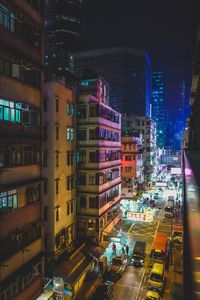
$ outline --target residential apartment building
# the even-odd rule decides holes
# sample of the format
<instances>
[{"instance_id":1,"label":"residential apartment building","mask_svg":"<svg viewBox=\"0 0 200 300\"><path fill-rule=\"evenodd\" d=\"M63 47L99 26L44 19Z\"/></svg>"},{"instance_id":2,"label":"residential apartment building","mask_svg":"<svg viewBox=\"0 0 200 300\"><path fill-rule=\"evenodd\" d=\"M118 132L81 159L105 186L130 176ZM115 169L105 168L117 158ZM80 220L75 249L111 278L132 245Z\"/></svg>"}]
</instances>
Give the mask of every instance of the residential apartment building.
<instances>
[{"instance_id":1,"label":"residential apartment building","mask_svg":"<svg viewBox=\"0 0 200 300\"><path fill-rule=\"evenodd\" d=\"M152 118L156 123L157 146L159 148L164 148L165 146L166 134L167 119L166 121L166 87L165 74L163 70L157 69L158 70L153 70L152 79Z\"/></svg>"},{"instance_id":2,"label":"residential apartment building","mask_svg":"<svg viewBox=\"0 0 200 300\"><path fill-rule=\"evenodd\" d=\"M144 178L146 182L153 180L156 173L157 158L156 151L156 125L154 121L144 116L138 116L131 114L123 114L122 119L122 136L137 136L142 135L142 146L143 152L142 152L144 168Z\"/></svg>"},{"instance_id":3,"label":"residential apartment building","mask_svg":"<svg viewBox=\"0 0 200 300\"><path fill-rule=\"evenodd\" d=\"M144 178L143 175L143 170L142 149L142 143L139 137L123 136L122 139L122 165L121 169L122 185L122 198L131 199L136 195L139 187L139 184L143 182Z\"/></svg>"},{"instance_id":4,"label":"residential apartment building","mask_svg":"<svg viewBox=\"0 0 200 300\"><path fill-rule=\"evenodd\" d=\"M36 298L42 290L44 277L43 250L42 194L41 153L41 114L42 92L42 19L37 6L39 1L2 1L0 3L0 77L0 299L30 300Z\"/></svg>"},{"instance_id":5,"label":"residential apartment building","mask_svg":"<svg viewBox=\"0 0 200 300\"><path fill-rule=\"evenodd\" d=\"M75 94L73 90L67 86L67 81L63 76L59 79L50 81L45 83L44 88L43 123L44 132L43 153L43 177L45 178L44 189L45 244L47 262L53 262L62 256L70 253L73 247L75 238L75 216L76 212L75 193L75 106Z\"/></svg>"},{"instance_id":6,"label":"residential apartment building","mask_svg":"<svg viewBox=\"0 0 200 300\"><path fill-rule=\"evenodd\" d=\"M151 89L151 62L147 52L125 47L114 47L108 48L91 50L74 53L75 70L75 74L79 76L83 76L83 71L87 69L92 69L96 72L100 73L110 85L110 92L111 106L122 113L133 113L137 115L150 117Z\"/></svg>"},{"instance_id":7,"label":"residential apartment building","mask_svg":"<svg viewBox=\"0 0 200 300\"><path fill-rule=\"evenodd\" d=\"M120 213L120 209L119 205L121 197L121 115L109 106L109 99L108 86L101 76L83 79L79 81L79 93L77 101L77 186L77 233L79 238L85 239L87 238L97 242L103 239L103 235L109 232L119 220Z\"/></svg>"}]
</instances>

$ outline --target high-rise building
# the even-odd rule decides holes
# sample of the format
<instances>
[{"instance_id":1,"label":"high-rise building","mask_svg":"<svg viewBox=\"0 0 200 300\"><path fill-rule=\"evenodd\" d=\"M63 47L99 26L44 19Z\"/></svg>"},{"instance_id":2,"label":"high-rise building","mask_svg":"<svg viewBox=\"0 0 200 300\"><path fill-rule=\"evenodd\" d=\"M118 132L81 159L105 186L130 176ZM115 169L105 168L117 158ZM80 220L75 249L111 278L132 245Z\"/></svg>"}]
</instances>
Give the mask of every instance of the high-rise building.
<instances>
[{"instance_id":1,"label":"high-rise building","mask_svg":"<svg viewBox=\"0 0 200 300\"><path fill-rule=\"evenodd\" d=\"M60 0L56 1L52 0L44 1L45 31L45 73L47 78L57 77L55 75L71 75L74 70L73 62L73 58L70 52L79 50L80 46L81 24L81 16L83 5L83 0Z\"/></svg>"},{"instance_id":2,"label":"high-rise building","mask_svg":"<svg viewBox=\"0 0 200 300\"><path fill-rule=\"evenodd\" d=\"M43 288L44 271L43 256L42 187L41 160L41 114L42 92L42 30L42 19L37 6L40 1L11 1L0 1L0 42L1 46L0 53L0 169L0 299L20 299L27 300L34 299L39 295Z\"/></svg>"},{"instance_id":3,"label":"high-rise building","mask_svg":"<svg viewBox=\"0 0 200 300\"><path fill-rule=\"evenodd\" d=\"M183 116L183 120L185 124L186 120L190 114L191 111L189 103L190 99L191 80L192 68L192 57L191 48L189 47L185 47L184 54L183 74L183 79L181 83L180 93L181 95L181 108Z\"/></svg>"},{"instance_id":4,"label":"high-rise building","mask_svg":"<svg viewBox=\"0 0 200 300\"><path fill-rule=\"evenodd\" d=\"M123 114L122 117L122 136L142 136L142 147L143 151L142 154L144 166L144 178L146 182L154 180L157 170L156 159L157 161L156 144L156 126L155 122L151 119L143 116L138 116L131 114Z\"/></svg>"},{"instance_id":5,"label":"high-rise building","mask_svg":"<svg viewBox=\"0 0 200 300\"><path fill-rule=\"evenodd\" d=\"M166 147L167 149L176 150L180 150L181 148L181 144L183 136L184 126L183 114L181 108L173 108L166 110L167 122L167 132Z\"/></svg>"},{"instance_id":6,"label":"high-rise building","mask_svg":"<svg viewBox=\"0 0 200 300\"><path fill-rule=\"evenodd\" d=\"M111 108L108 104L108 86L101 76L92 77L83 79L79 81L79 93L77 101L77 194L77 234L80 239L89 239L98 242L102 240L104 235L110 231L118 223L120 216L120 208L119 204L121 199L121 115L116 111Z\"/></svg>"},{"instance_id":7,"label":"high-rise building","mask_svg":"<svg viewBox=\"0 0 200 300\"><path fill-rule=\"evenodd\" d=\"M47 266L51 266L50 263L71 252L75 239L75 216L76 212L75 193L75 123L75 96L74 91L67 86L67 82L65 78L62 78L45 83L44 90L43 121L44 134L43 141L43 176L45 179L44 199L45 223L45 237Z\"/></svg>"},{"instance_id":8,"label":"high-rise building","mask_svg":"<svg viewBox=\"0 0 200 300\"><path fill-rule=\"evenodd\" d=\"M150 117L151 87L151 63L148 54L144 51L136 50L131 48L121 47L113 47L115 48L110 48L85 51L74 54L75 70L76 75L82 76L84 70L89 69L93 69L103 75L103 77L110 83L110 96L111 106L122 113L133 113L142 116L142 115Z\"/></svg>"},{"instance_id":9,"label":"high-rise building","mask_svg":"<svg viewBox=\"0 0 200 300\"><path fill-rule=\"evenodd\" d=\"M156 123L157 146L157 147L162 149L165 145L166 133L166 91L165 74L163 70L154 70L152 76L152 118Z\"/></svg>"},{"instance_id":10,"label":"high-rise building","mask_svg":"<svg viewBox=\"0 0 200 300\"><path fill-rule=\"evenodd\" d=\"M122 166L121 170L122 184L122 198L129 199L133 199L133 198L137 193L139 189L139 184L143 182L144 178L143 170L142 147L142 142L140 138L132 136L123 136L122 139Z\"/></svg>"}]
</instances>

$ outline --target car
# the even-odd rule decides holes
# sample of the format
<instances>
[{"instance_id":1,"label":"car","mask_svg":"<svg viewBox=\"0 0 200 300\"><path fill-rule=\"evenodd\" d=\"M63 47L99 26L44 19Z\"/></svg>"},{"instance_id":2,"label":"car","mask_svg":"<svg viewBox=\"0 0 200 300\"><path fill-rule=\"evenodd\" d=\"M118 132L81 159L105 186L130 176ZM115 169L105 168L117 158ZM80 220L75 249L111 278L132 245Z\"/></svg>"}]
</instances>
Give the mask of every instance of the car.
<instances>
[{"instance_id":1,"label":"car","mask_svg":"<svg viewBox=\"0 0 200 300\"><path fill-rule=\"evenodd\" d=\"M93 299L98 300L105 300L110 299L113 295L113 282L109 281L105 281L107 282L104 282L98 286L93 296Z\"/></svg>"},{"instance_id":2,"label":"car","mask_svg":"<svg viewBox=\"0 0 200 300\"><path fill-rule=\"evenodd\" d=\"M127 265L127 259L125 255L119 255L121 256L117 256L113 257L109 268L109 272L112 273L122 273L125 269Z\"/></svg>"},{"instance_id":3,"label":"car","mask_svg":"<svg viewBox=\"0 0 200 300\"><path fill-rule=\"evenodd\" d=\"M105 277L104 275L104 279L112 282L116 282L118 280L122 277L122 273L118 272L120 273L116 273L106 272Z\"/></svg>"},{"instance_id":4,"label":"car","mask_svg":"<svg viewBox=\"0 0 200 300\"><path fill-rule=\"evenodd\" d=\"M160 296L158 292L157 291L149 290L148 289L145 300L160 300Z\"/></svg>"},{"instance_id":5,"label":"car","mask_svg":"<svg viewBox=\"0 0 200 300\"><path fill-rule=\"evenodd\" d=\"M173 229L172 236L172 240L175 246L176 245L181 245L183 242L183 231L182 227L174 227Z\"/></svg>"},{"instance_id":6,"label":"car","mask_svg":"<svg viewBox=\"0 0 200 300\"><path fill-rule=\"evenodd\" d=\"M146 253L146 243L142 241L136 241L135 245L133 250L132 257L133 266L137 266L142 267L144 266L144 261Z\"/></svg>"}]
</instances>

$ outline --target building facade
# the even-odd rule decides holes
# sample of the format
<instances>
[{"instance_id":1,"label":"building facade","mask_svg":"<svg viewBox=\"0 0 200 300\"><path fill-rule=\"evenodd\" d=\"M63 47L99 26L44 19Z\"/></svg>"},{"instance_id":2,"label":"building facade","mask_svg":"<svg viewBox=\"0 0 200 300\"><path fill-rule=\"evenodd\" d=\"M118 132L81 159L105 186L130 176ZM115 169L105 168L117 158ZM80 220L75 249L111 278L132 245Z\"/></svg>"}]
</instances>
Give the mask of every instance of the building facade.
<instances>
[{"instance_id":1,"label":"building facade","mask_svg":"<svg viewBox=\"0 0 200 300\"><path fill-rule=\"evenodd\" d=\"M104 234L108 233L119 220L120 213L120 209L119 205L121 197L121 115L108 105L108 93L107 84L100 75L92 78L80 80L79 85L79 93L77 101L77 193L77 233L79 238L84 240L87 238L99 243L103 238Z\"/></svg>"},{"instance_id":2,"label":"building facade","mask_svg":"<svg viewBox=\"0 0 200 300\"><path fill-rule=\"evenodd\" d=\"M45 179L44 200L45 222L45 239L47 262L51 259L53 261L57 260L62 256L70 253L73 247L75 239L75 216L76 212L75 193L75 92L65 84L68 83L64 77L56 80L45 83L44 90L43 123L44 132L43 153L43 176Z\"/></svg>"},{"instance_id":3,"label":"building facade","mask_svg":"<svg viewBox=\"0 0 200 300\"><path fill-rule=\"evenodd\" d=\"M141 140L137 137L127 136L123 136L122 139L122 166L121 170L122 184L122 198L129 199L133 199L133 198L137 193L139 189L139 184L143 182L144 180L143 168L142 149L142 144Z\"/></svg>"},{"instance_id":4,"label":"building facade","mask_svg":"<svg viewBox=\"0 0 200 300\"><path fill-rule=\"evenodd\" d=\"M0 41L1 45L0 54L0 157L0 299L6 299L27 300L34 299L39 295L43 288L44 271L43 254L42 190L41 157L41 114L42 92L42 62L43 58L42 47L42 19L37 6L40 1L34 1L34 7L31 1L0 1Z\"/></svg>"},{"instance_id":5,"label":"building facade","mask_svg":"<svg viewBox=\"0 0 200 300\"><path fill-rule=\"evenodd\" d=\"M123 114L122 119L122 136L138 136L142 135L142 146L143 152L142 152L144 168L144 178L146 182L153 180L156 174L157 170L157 163L156 140L156 125L154 121L144 116L138 116L131 114Z\"/></svg>"},{"instance_id":6,"label":"building facade","mask_svg":"<svg viewBox=\"0 0 200 300\"><path fill-rule=\"evenodd\" d=\"M91 68L103 75L103 77L110 83L110 92L111 106L118 111L125 113L133 113L141 116L144 115L150 118L151 88L151 63L148 54L144 51L136 50L131 48L121 47L117 47L113 48L109 48L86 51L74 54L75 68L75 74L79 76L83 76L83 71Z\"/></svg>"},{"instance_id":7,"label":"building facade","mask_svg":"<svg viewBox=\"0 0 200 300\"><path fill-rule=\"evenodd\" d=\"M56 1L52 0L47 0L49 1L44 1L45 35L45 72L46 78L54 78L58 75L70 75L74 70L74 65L73 58L70 52L74 51L78 51L80 47L81 25L81 17L83 6L83 0L73 0L75 1L67 0L60 0Z\"/></svg>"},{"instance_id":8,"label":"building facade","mask_svg":"<svg viewBox=\"0 0 200 300\"><path fill-rule=\"evenodd\" d=\"M165 144L166 134L166 89L165 74L163 70L154 70L152 76L152 118L156 123L157 146L159 148L164 148Z\"/></svg>"}]
</instances>

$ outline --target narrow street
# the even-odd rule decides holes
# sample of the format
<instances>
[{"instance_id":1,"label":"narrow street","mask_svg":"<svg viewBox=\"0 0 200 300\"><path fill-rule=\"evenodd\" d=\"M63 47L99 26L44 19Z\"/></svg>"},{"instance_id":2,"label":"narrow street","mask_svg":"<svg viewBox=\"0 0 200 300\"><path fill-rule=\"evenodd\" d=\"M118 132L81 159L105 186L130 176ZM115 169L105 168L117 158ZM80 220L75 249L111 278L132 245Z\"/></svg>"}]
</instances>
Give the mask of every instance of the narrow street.
<instances>
[{"instance_id":1,"label":"narrow street","mask_svg":"<svg viewBox=\"0 0 200 300\"><path fill-rule=\"evenodd\" d=\"M145 241L147 246L146 251L146 256L145 263L143 268L137 268L132 265L129 259L129 264L123 273L122 278L117 281L114 285L114 291L113 300L144 300L148 287L148 281L151 268L149 266L149 256L152 242L156 232L158 231L166 233L170 239L173 224L177 223L181 220L176 219L164 218L164 207L169 194L174 194L175 191L172 191L167 189L162 193L161 198L157 203L157 207L160 209L152 222L133 221L131 222L127 220L122 229L122 230L126 235L128 239L127 242L129 246L129 255L131 256L134 246L136 241ZM167 276L167 280L166 285L165 292L162 299L168 300L173 298L169 298L169 293L174 276L172 271L173 267L170 265L168 273L166 272ZM173 250L173 258L170 264L174 263L175 259L177 262L177 254L180 256L177 252L175 256Z\"/></svg>"}]
</instances>

